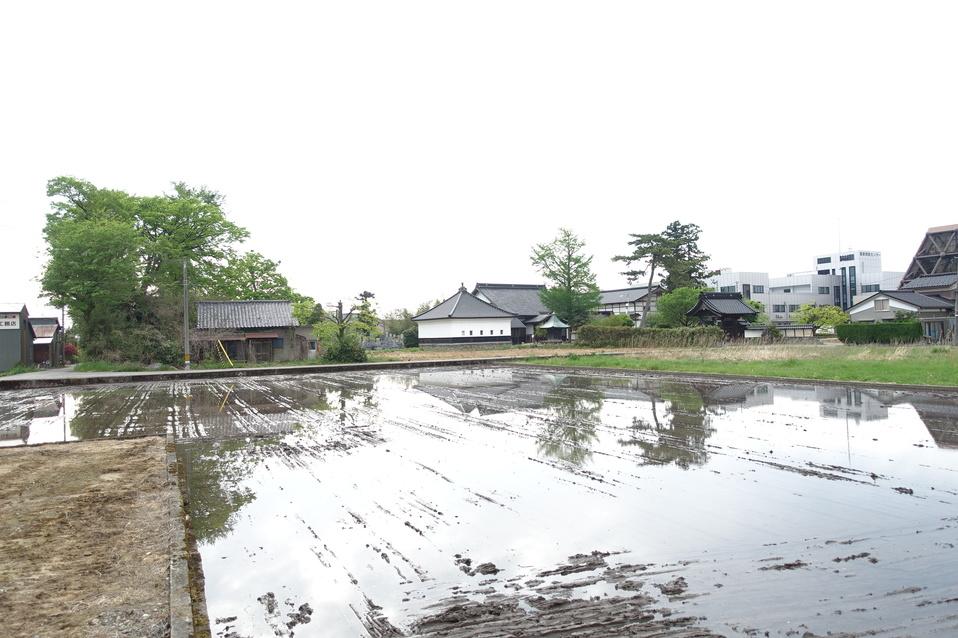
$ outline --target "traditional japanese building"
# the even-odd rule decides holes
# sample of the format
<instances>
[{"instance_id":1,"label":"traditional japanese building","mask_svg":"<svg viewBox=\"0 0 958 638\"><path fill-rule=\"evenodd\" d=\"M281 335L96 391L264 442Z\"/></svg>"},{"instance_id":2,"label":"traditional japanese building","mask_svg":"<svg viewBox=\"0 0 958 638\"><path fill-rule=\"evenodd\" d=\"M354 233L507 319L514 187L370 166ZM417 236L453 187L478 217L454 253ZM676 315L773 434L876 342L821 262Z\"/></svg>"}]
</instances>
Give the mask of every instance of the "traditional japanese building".
<instances>
[{"instance_id":1,"label":"traditional japanese building","mask_svg":"<svg viewBox=\"0 0 958 638\"><path fill-rule=\"evenodd\" d=\"M439 304L412 319L418 325L419 345L430 346L450 344L464 344L477 345L515 342L516 338L523 339L526 332L526 326L515 314L486 301L467 291L462 285L456 293Z\"/></svg>"},{"instance_id":2,"label":"traditional japanese building","mask_svg":"<svg viewBox=\"0 0 958 638\"><path fill-rule=\"evenodd\" d=\"M689 309L686 314L691 317L697 317L703 325L718 325L730 338L740 338L744 337L746 329L757 316L757 311L743 302L741 293L702 292L694 307Z\"/></svg>"}]
</instances>

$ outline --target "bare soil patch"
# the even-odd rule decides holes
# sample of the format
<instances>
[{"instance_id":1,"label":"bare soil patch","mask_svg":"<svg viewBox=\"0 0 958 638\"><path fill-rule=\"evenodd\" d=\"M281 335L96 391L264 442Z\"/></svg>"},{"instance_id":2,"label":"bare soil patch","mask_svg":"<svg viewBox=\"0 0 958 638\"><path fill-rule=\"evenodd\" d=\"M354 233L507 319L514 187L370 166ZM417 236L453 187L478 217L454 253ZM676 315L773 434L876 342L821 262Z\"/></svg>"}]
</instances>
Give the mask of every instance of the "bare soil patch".
<instances>
[{"instance_id":1,"label":"bare soil patch","mask_svg":"<svg viewBox=\"0 0 958 638\"><path fill-rule=\"evenodd\" d=\"M169 594L168 489L165 438L150 437L132 440L99 441L0 449L0 592L0 606L4 611L3 634L7 636L119 636L160 637L168 634Z\"/></svg>"}]
</instances>

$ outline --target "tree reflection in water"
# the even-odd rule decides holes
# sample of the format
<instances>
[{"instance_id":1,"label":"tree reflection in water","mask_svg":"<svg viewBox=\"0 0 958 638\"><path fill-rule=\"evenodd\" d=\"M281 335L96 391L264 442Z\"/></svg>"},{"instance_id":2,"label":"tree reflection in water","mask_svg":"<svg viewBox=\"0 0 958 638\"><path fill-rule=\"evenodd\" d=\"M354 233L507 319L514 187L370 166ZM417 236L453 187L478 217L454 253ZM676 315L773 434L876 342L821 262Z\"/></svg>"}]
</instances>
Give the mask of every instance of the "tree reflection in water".
<instances>
[{"instance_id":1,"label":"tree reflection in water","mask_svg":"<svg viewBox=\"0 0 958 638\"><path fill-rule=\"evenodd\" d=\"M254 491L242 485L243 479L251 475L253 469L267 456L266 449L273 446L281 438L277 436L248 442L244 438L215 442L188 443L178 446L178 456L185 473L188 504L192 528L198 542L211 543L230 534L238 511L257 497Z\"/></svg>"},{"instance_id":2,"label":"tree reflection in water","mask_svg":"<svg viewBox=\"0 0 958 638\"><path fill-rule=\"evenodd\" d=\"M543 404L550 414L537 438L539 454L580 466L592 457L591 446L598 438L596 428L601 423L600 415L603 404L603 393L591 388L591 379L565 378L562 384L551 391L544 396Z\"/></svg>"},{"instance_id":3,"label":"tree reflection in water","mask_svg":"<svg viewBox=\"0 0 958 638\"><path fill-rule=\"evenodd\" d=\"M706 443L714 430L710 426L710 417L702 394L694 385L675 383L664 383L654 392L650 392L652 419L633 418L632 429L632 438L618 441L623 446L636 446L642 449L643 455L649 462L666 465L674 464L684 469L705 464L708 459ZM664 413L660 416L658 403L664 403ZM653 438L648 438L647 433L655 434Z\"/></svg>"}]
</instances>

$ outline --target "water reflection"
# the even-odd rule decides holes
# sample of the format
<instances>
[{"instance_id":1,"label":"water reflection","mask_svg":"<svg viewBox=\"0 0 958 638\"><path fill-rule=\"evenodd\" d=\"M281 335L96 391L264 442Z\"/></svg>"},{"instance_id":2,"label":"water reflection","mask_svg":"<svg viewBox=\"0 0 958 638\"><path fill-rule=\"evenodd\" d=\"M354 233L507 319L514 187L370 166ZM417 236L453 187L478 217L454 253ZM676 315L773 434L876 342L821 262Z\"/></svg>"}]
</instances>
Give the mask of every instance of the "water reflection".
<instances>
[{"instance_id":1,"label":"water reflection","mask_svg":"<svg viewBox=\"0 0 958 638\"><path fill-rule=\"evenodd\" d=\"M601 392L582 392L583 385L588 388L590 384L575 383L566 378L564 383L555 388L543 397L543 405L549 416L545 420L537 439L539 454L580 466L591 457L591 445L599 438L595 428L600 425L603 400Z\"/></svg>"},{"instance_id":2,"label":"water reflection","mask_svg":"<svg viewBox=\"0 0 958 638\"><path fill-rule=\"evenodd\" d=\"M187 495L186 506L190 512L192 528L198 542L209 543L228 535L232 530L235 517L239 510L256 498L255 492L242 484L244 478L248 476L262 459L261 447L275 444L275 439L247 441L243 439L235 439L212 443L187 443L179 445L177 450L178 458L183 465Z\"/></svg>"},{"instance_id":3,"label":"water reflection","mask_svg":"<svg viewBox=\"0 0 958 638\"><path fill-rule=\"evenodd\" d=\"M684 469L707 462L706 442L713 430L709 425L709 416L702 392L694 384L663 383L656 394L650 397L652 419L634 417L632 421L632 438L619 440L619 444L625 446L638 446L643 452L643 457L649 462L661 464L674 464ZM650 432L654 436L651 440L646 436ZM664 411L659 408L660 404L664 404Z\"/></svg>"}]
</instances>

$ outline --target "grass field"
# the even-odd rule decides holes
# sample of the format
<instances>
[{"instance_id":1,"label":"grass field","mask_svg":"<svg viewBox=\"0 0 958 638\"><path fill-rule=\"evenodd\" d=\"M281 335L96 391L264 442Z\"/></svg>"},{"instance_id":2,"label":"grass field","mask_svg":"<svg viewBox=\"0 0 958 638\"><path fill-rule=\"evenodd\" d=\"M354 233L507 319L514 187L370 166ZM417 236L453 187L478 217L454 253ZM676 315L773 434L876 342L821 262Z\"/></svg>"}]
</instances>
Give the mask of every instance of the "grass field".
<instances>
[{"instance_id":1,"label":"grass field","mask_svg":"<svg viewBox=\"0 0 958 638\"><path fill-rule=\"evenodd\" d=\"M782 345L778 346L729 346L706 349L650 349L622 355L604 355L574 354L547 359L527 359L522 362L542 365L629 369L648 371L683 372L829 380L862 381L949 386L958 386L958 348L919 346L844 346Z\"/></svg>"}]
</instances>

